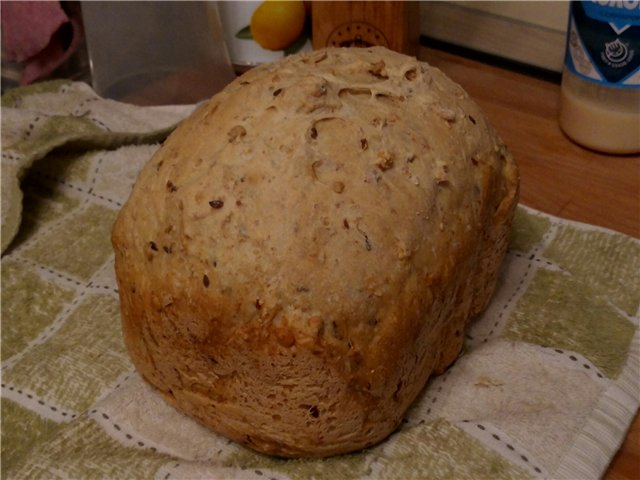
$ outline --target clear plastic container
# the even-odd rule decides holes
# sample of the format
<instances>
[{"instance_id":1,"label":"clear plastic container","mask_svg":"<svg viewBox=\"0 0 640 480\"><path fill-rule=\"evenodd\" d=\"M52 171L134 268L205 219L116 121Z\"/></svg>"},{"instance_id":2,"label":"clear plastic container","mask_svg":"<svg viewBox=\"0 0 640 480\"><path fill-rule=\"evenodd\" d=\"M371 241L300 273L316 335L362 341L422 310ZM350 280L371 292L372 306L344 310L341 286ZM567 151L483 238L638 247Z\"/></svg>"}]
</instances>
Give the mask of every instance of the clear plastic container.
<instances>
[{"instance_id":1,"label":"clear plastic container","mask_svg":"<svg viewBox=\"0 0 640 480\"><path fill-rule=\"evenodd\" d=\"M634 9L624 8L624 2L617 2L621 7L612 6L606 2L571 2L571 11L567 36L567 50L561 88L560 126L567 136L579 144L598 151L615 154L631 154L640 152L640 69L637 64L640 57L640 10L635 3Z\"/></svg>"},{"instance_id":2,"label":"clear plastic container","mask_svg":"<svg viewBox=\"0 0 640 480\"><path fill-rule=\"evenodd\" d=\"M159 2L131 1L99 2L82 2L83 21L86 33L93 87L98 94L104 97L145 105L178 104L191 104L210 97L235 78L222 33L216 2L189 2L173 1Z\"/></svg>"},{"instance_id":3,"label":"clear plastic container","mask_svg":"<svg viewBox=\"0 0 640 480\"><path fill-rule=\"evenodd\" d=\"M617 154L628 154L640 152L640 89L625 89L603 86L581 78L565 70L562 81L561 96L560 125L565 134L577 143L591 149L603 152Z\"/></svg>"}]
</instances>

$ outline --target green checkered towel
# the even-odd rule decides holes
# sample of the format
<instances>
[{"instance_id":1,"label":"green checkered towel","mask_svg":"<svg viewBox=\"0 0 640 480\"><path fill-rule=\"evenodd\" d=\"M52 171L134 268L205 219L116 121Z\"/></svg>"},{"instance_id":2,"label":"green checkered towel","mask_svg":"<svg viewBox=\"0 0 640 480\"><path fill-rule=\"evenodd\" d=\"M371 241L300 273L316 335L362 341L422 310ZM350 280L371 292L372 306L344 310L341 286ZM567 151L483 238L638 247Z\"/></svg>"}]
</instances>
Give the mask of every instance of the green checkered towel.
<instances>
[{"instance_id":1,"label":"green checkered towel","mask_svg":"<svg viewBox=\"0 0 640 480\"><path fill-rule=\"evenodd\" d=\"M321 460L286 460L262 456L224 439L169 407L135 372L123 345L110 239L111 226L139 171L158 147L158 143L193 107L137 107L101 99L84 83L52 82L13 91L2 98L2 426L1 433L2 477L9 479L56 478L252 478L257 479L438 478L595 478L601 475L617 450L638 407L640 395L639 307L640 303L640 241L602 228L561 220L521 206L517 211L510 247L492 305L468 330L463 356L444 374L433 378L408 413L401 427L380 445L357 453Z\"/></svg>"}]
</instances>

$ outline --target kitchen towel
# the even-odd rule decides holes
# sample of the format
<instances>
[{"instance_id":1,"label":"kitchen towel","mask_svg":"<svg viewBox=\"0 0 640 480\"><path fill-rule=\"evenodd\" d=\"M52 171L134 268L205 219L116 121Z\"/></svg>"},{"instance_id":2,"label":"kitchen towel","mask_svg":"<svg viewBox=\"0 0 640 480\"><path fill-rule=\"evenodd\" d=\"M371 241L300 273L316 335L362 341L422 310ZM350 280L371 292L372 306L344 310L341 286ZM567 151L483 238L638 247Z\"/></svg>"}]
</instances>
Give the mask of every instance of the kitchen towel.
<instances>
[{"instance_id":1,"label":"kitchen towel","mask_svg":"<svg viewBox=\"0 0 640 480\"><path fill-rule=\"evenodd\" d=\"M139 171L173 127L196 107L138 107L101 99L85 84L57 81L17 89L2 97L2 246L2 479L69 478L170 479L174 478L319 479L417 479L596 478L603 473L619 447L638 408L640 393L639 309L640 303L640 240L594 226L565 221L519 205L496 295L486 312L468 329L463 354L444 374L432 378L395 433L379 445L363 451L321 460L290 460L267 457L226 440L168 406L136 373L123 346L110 235L111 226Z\"/></svg>"}]
</instances>

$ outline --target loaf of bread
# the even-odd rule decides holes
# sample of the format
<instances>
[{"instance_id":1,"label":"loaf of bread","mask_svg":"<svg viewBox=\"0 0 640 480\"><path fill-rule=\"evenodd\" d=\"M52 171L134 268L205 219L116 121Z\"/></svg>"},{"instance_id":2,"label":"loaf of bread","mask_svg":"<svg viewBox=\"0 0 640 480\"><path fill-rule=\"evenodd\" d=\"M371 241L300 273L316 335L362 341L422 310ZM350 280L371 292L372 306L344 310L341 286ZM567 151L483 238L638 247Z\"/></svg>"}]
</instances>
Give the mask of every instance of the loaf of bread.
<instances>
[{"instance_id":1,"label":"loaf of bread","mask_svg":"<svg viewBox=\"0 0 640 480\"><path fill-rule=\"evenodd\" d=\"M395 429L432 374L444 371L459 355L466 325L488 305L506 248L519 185L517 165L480 110L461 87L427 64L380 47L318 50L257 67L235 80L179 126L143 169L113 228L113 241L125 341L136 368L173 406L219 433L259 451L285 457L321 457L360 449L380 442Z\"/></svg>"}]
</instances>

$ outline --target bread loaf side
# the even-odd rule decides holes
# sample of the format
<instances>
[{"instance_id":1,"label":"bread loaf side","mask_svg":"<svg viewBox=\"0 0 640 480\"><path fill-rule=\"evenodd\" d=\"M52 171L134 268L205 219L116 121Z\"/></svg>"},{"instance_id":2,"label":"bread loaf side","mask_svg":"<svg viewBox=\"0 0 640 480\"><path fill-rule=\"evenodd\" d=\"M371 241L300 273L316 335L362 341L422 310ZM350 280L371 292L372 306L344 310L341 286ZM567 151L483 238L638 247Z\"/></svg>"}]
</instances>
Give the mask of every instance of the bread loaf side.
<instances>
[{"instance_id":1,"label":"bread loaf side","mask_svg":"<svg viewBox=\"0 0 640 480\"><path fill-rule=\"evenodd\" d=\"M181 124L144 168L112 231L125 342L138 371L174 406L218 432L259 451L275 455L321 457L355 450L380 442L394 430L431 375L445 370L460 353L466 324L490 302L518 195L518 171L513 159L481 111L460 87L430 65L380 47L365 49L329 49L293 56L246 72Z\"/></svg>"}]
</instances>

